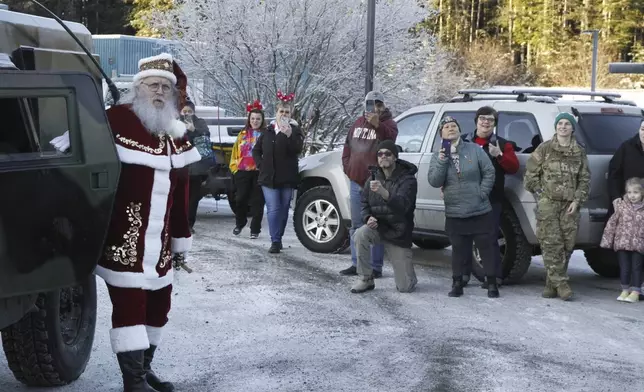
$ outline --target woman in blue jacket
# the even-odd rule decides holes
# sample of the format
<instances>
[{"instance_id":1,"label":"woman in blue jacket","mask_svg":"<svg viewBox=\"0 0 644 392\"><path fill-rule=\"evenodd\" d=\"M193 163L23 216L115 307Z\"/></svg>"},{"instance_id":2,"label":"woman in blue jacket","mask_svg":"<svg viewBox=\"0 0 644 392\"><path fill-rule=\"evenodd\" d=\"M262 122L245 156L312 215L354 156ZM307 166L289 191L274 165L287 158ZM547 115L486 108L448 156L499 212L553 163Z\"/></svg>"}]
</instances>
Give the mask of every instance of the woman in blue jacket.
<instances>
[{"instance_id":1,"label":"woman in blue jacket","mask_svg":"<svg viewBox=\"0 0 644 392\"><path fill-rule=\"evenodd\" d=\"M479 250L485 270L488 287L488 297L495 298L499 297L494 265L494 256L491 237L494 223L489 196L494 184L495 176L494 166L483 149L479 145L461 139L460 127L454 118L447 116L441 122L439 129L443 142L443 147L438 154L434 154L431 159L428 180L431 186L443 189L445 209L445 229L452 246L452 268L453 284L448 296L457 298L463 294L463 268L474 243Z\"/></svg>"}]
</instances>

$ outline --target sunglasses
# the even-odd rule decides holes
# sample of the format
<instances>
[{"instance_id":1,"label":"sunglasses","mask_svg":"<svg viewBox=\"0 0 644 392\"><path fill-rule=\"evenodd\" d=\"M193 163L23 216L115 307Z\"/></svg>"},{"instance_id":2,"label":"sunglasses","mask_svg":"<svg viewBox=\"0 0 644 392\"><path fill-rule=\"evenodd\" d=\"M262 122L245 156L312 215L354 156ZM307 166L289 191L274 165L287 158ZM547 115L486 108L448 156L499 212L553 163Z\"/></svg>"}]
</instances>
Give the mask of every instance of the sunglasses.
<instances>
[{"instance_id":1,"label":"sunglasses","mask_svg":"<svg viewBox=\"0 0 644 392\"><path fill-rule=\"evenodd\" d=\"M392 152L388 151L379 151L378 153L377 151L377 156L380 157L390 157L394 154Z\"/></svg>"},{"instance_id":2,"label":"sunglasses","mask_svg":"<svg viewBox=\"0 0 644 392\"><path fill-rule=\"evenodd\" d=\"M477 118L481 121L493 122L495 121L495 117L493 116L488 116L482 115Z\"/></svg>"}]
</instances>

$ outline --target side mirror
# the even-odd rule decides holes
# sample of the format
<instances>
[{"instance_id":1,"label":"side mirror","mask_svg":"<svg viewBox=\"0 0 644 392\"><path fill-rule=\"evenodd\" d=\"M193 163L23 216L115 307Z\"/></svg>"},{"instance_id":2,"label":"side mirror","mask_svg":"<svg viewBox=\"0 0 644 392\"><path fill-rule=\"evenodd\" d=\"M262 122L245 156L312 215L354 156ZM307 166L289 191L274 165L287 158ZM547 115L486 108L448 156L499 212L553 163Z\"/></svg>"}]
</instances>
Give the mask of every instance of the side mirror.
<instances>
[{"instance_id":1,"label":"side mirror","mask_svg":"<svg viewBox=\"0 0 644 392\"><path fill-rule=\"evenodd\" d=\"M399 154L400 153L404 152L402 147L401 146L396 144L396 146L398 150Z\"/></svg>"}]
</instances>

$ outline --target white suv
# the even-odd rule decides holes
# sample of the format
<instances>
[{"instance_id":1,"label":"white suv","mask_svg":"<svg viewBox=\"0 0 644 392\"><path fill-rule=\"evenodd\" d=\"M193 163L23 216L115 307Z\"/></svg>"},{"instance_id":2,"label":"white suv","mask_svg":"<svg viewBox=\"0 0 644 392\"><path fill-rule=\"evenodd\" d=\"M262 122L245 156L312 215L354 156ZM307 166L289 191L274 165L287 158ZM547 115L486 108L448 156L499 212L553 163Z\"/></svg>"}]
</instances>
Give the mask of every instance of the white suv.
<instances>
[{"instance_id":1,"label":"white suv","mask_svg":"<svg viewBox=\"0 0 644 392\"><path fill-rule=\"evenodd\" d=\"M592 269L601 276L618 277L619 270L611 252L598 248L607 216L609 204L606 182L608 162L620 144L637 133L644 111L631 102L619 101L620 95L612 93L539 88L511 88L507 89L470 90L459 91L460 95L449 102L421 106L410 109L395 118L399 131L396 142L403 150L399 157L418 166L418 195L415 214L414 243L423 249L440 249L450 245L444 230L444 204L439 190L430 186L427 180L430 160L440 147L440 137L437 131L440 120L447 115L457 119L464 134L475 131L475 111L485 105L494 107L499 113L497 128L498 135L515 143L521 167L517 175L506 175L504 207L501 222L501 235L499 239L503 256L503 278L506 283L517 282L529 268L532 256L541 254L536 236L535 199L523 186L523 176L528 155L542 142L551 138L554 133L554 120L559 112L569 112L577 116L581 129L575 134L580 143L586 147L591 169L591 190L589 199L581 209L580 228L577 237L577 249L584 249L587 260ZM349 182L342 169L340 150L304 157L300 163L301 182L295 199L294 214L294 227L300 242L311 251L323 253L341 252L347 247L350 222ZM474 275L481 280L484 275L479 258L475 257ZM562 99L565 95L584 96L584 100Z\"/></svg>"}]
</instances>

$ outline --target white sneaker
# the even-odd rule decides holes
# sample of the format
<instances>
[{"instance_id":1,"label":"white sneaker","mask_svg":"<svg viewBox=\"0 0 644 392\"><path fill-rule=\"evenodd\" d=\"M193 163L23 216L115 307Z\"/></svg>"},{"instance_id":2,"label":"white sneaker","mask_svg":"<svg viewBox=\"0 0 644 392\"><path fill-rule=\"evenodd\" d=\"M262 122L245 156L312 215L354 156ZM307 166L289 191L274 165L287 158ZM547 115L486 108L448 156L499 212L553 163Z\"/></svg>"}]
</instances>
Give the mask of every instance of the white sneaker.
<instances>
[{"instance_id":1,"label":"white sneaker","mask_svg":"<svg viewBox=\"0 0 644 392\"><path fill-rule=\"evenodd\" d=\"M617 301L625 302L627 297L629 296L629 291L627 290L623 290L619 296L617 297Z\"/></svg>"}]
</instances>

